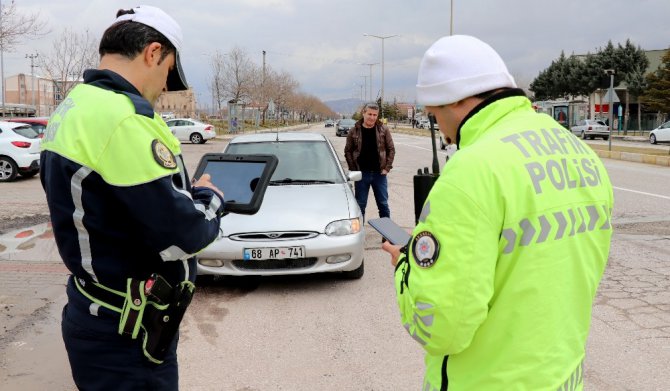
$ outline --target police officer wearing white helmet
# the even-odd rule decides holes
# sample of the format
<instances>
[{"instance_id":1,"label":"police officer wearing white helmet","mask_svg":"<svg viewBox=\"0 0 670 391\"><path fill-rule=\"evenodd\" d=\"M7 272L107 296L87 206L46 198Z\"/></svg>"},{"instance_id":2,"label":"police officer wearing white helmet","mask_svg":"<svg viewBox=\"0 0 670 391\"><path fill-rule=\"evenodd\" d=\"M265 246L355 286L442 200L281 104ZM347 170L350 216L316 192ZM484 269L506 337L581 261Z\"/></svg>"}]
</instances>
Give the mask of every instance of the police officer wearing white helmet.
<instances>
[{"instance_id":1,"label":"police officer wearing white helmet","mask_svg":"<svg viewBox=\"0 0 670 391\"><path fill-rule=\"evenodd\" d=\"M223 208L223 195L206 174L192 184L184 165L179 142L153 107L163 91L185 90L187 86L180 63L182 32L176 21L159 8L148 6L119 10L116 18L103 34L99 49L101 58L99 68L84 71L84 82L73 88L51 117L42 146L40 175L50 211L56 243L63 262L71 273L66 289L68 300L62 315L62 334L75 385L83 390L178 390L177 346L179 325L195 290L196 264L195 255L217 237Z\"/></svg>"},{"instance_id":2,"label":"police officer wearing white helmet","mask_svg":"<svg viewBox=\"0 0 670 391\"><path fill-rule=\"evenodd\" d=\"M522 90L518 89L499 54L487 44L471 36L458 35L440 38L425 52L418 72L417 101L434 115L445 138L455 140L459 150L449 161L428 196L411 240L403 249L385 242L383 249L390 253L395 270L395 285L403 326L425 351L426 370L422 390L583 390L585 346L590 326L592 303L608 258L612 230L610 222L613 200L612 185L600 160L590 148L547 115L536 113Z\"/></svg>"}]
</instances>

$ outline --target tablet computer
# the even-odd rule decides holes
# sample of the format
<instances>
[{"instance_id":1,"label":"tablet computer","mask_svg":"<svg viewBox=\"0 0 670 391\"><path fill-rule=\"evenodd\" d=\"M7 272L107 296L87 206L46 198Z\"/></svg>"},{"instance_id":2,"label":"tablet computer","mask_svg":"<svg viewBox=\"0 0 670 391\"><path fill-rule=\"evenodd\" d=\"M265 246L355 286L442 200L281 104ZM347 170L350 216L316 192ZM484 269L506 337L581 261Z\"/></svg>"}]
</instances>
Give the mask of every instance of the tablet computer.
<instances>
[{"instance_id":1,"label":"tablet computer","mask_svg":"<svg viewBox=\"0 0 670 391\"><path fill-rule=\"evenodd\" d=\"M205 173L210 174L212 183L224 192L224 212L240 214L254 214L260 209L265 192L271 177L278 163L277 157L273 155L250 155L215 153L208 153L201 158L193 178L199 178Z\"/></svg>"},{"instance_id":2,"label":"tablet computer","mask_svg":"<svg viewBox=\"0 0 670 391\"><path fill-rule=\"evenodd\" d=\"M368 220L368 224L376 230L386 239L392 244L402 246L407 245L411 238L410 234L388 217L381 218L373 219Z\"/></svg>"}]
</instances>

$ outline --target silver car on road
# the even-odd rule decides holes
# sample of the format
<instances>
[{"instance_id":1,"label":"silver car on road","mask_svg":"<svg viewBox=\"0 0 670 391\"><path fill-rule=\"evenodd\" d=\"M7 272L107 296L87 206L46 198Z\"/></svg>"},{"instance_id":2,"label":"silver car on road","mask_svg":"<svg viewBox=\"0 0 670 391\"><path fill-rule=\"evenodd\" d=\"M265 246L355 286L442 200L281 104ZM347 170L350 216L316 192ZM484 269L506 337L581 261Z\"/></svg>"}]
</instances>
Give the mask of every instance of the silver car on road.
<instances>
[{"instance_id":1,"label":"silver car on road","mask_svg":"<svg viewBox=\"0 0 670 391\"><path fill-rule=\"evenodd\" d=\"M586 140L587 139L603 138L604 140L608 140L610 135L609 125L608 127L602 120L587 119L583 119L579 121L578 120L577 124L571 127L571 131L576 135Z\"/></svg>"},{"instance_id":2,"label":"silver car on road","mask_svg":"<svg viewBox=\"0 0 670 391\"><path fill-rule=\"evenodd\" d=\"M271 154L277 156L278 164L267 189L260 210L254 215L228 214L222 218L221 227L222 236L199 254L198 275L278 275L338 272L345 278L361 278L364 272L364 233L362 216L352 191L352 182L362 179L360 171L345 173L330 141L321 134L283 132L244 135L233 138L224 152L234 154Z\"/></svg>"}]
</instances>

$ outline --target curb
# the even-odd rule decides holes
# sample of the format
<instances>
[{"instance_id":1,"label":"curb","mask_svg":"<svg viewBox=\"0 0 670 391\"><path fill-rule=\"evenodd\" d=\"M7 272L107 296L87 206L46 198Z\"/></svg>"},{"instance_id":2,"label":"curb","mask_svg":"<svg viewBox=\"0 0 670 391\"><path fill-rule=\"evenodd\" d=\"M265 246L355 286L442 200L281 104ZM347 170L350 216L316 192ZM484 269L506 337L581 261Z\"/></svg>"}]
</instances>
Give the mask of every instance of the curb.
<instances>
[{"instance_id":1,"label":"curb","mask_svg":"<svg viewBox=\"0 0 670 391\"><path fill-rule=\"evenodd\" d=\"M645 154L635 153L630 152L612 151L608 151L593 149L599 157L604 158L642 163L670 167L670 156L665 156Z\"/></svg>"}]
</instances>

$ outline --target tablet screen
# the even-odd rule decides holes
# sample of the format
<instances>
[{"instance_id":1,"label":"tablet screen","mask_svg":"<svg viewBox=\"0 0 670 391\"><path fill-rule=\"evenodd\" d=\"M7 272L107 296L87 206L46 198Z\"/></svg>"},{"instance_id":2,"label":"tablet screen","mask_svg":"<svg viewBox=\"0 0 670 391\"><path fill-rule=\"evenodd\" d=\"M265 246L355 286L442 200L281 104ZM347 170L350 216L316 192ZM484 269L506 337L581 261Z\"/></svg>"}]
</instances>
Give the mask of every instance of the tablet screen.
<instances>
[{"instance_id":1,"label":"tablet screen","mask_svg":"<svg viewBox=\"0 0 670 391\"><path fill-rule=\"evenodd\" d=\"M212 183L224 192L224 197L226 202L230 202L246 204L250 203L256 187L264 170L266 162L242 162L220 161L208 161L203 172L211 175Z\"/></svg>"},{"instance_id":2,"label":"tablet screen","mask_svg":"<svg viewBox=\"0 0 670 391\"><path fill-rule=\"evenodd\" d=\"M205 173L210 174L212 183L224 192L224 211L232 213L253 214L259 210L269 181L277 165L278 159L272 155L253 155L210 153L204 155L200 161L194 177L199 178Z\"/></svg>"}]
</instances>

